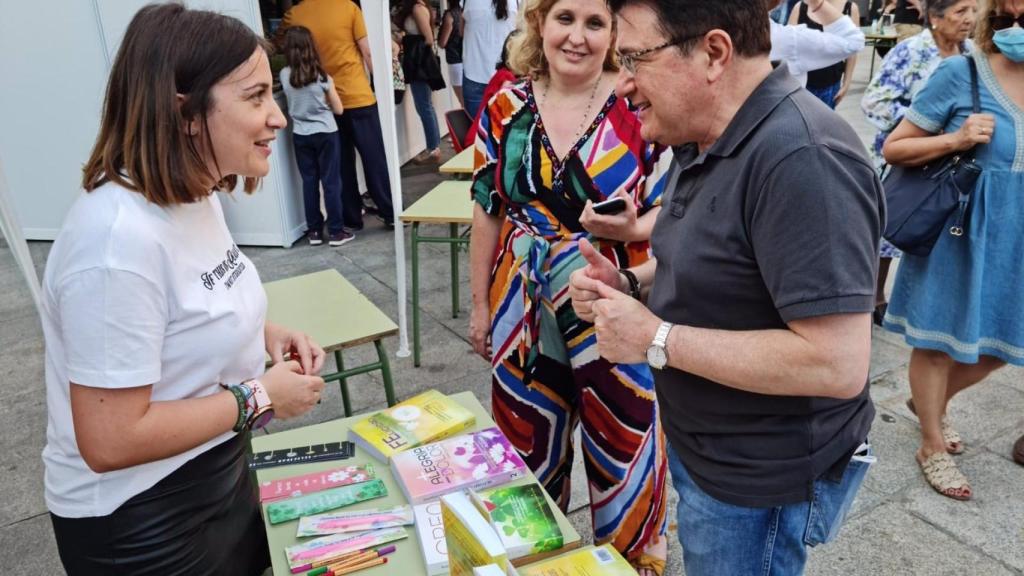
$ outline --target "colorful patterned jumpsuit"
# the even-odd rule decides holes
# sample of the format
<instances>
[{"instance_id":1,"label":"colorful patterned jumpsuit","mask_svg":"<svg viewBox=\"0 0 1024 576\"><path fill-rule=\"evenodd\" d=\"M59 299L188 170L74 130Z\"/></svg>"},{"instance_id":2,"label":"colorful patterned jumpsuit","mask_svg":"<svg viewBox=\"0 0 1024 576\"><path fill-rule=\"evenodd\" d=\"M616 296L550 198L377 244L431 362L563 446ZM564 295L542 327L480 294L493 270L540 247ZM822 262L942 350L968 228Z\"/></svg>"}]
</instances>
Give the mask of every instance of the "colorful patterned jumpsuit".
<instances>
[{"instance_id":1,"label":"colorful patterned jumpsuit","mask_svg":"<svg viewBox=\"0 0 1024 576\"><path fill-rule=\"evenodd\" d=\"M608 98L596 119L560 163L552 151L528 80L500 92L482 112L476 139L473 197L491 216L504 216L492 270L489 296L492 350L492 406L494 418L552 496L564 510L569 504L573 430L580 425L596 543L612 542L626 557L645 566L644 549L666 534L666 443L660 423L652 376L646 364L611 364L598 355L594 327L576 317L568 293L569 274L587 264L578 251L578 239L587 238L619 267L636 266L649 258L648 242L625 243L593 238L578 222L586 200L601 201L623 190L634 200L640 216L658 204L671 153L664 148L643 142L636 113L613 94Z\"/></svg>"}]
</instances>

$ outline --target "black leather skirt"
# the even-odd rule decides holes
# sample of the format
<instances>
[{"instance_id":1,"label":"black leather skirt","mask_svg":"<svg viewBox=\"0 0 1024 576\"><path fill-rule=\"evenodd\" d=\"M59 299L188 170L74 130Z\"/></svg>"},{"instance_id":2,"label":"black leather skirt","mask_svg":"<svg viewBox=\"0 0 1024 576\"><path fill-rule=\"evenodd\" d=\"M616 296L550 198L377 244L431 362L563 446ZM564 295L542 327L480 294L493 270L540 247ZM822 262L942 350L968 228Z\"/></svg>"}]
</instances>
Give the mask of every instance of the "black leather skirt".
<instances>
[{"instance_id":1,"label":"black leather skirt","mask_svg":"<svg viewBox=\"0 0 1024 576\"><path fill-rule=\"evenodd\" d=\"M249 576L261 574L270 564L265 531L260 515L257 495L246 465L246 447L250 435L240 434L188 462L151 488L133 497L108 516L85 518L64 518L50 514L61 560L69 576L140 575L204 575Z\"/></svg>"}]
</instances>

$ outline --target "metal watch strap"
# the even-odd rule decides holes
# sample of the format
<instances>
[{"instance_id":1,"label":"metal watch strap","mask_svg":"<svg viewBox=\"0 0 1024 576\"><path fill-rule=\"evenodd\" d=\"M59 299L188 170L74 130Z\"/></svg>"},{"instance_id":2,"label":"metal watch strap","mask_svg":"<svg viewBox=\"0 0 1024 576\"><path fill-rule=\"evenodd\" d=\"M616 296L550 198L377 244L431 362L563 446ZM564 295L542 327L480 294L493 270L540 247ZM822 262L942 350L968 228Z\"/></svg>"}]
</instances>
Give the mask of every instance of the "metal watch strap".
<instances>
[{"instance_id":1,"label":"metal watch strap","mask_svg":"<svg viewBox=\"0 0 1024 576\"><path fill-rule=\"evenodd\" d=\"M674 325L668 322L662 322L659 326L652 344L666 349L667 339L669 334Z\"/></svg>"},{"instance_id":2,"label":"metal watch strap","mask_svg":"<svg viewBox=\"0 0 1024 576\"><path fill-rule=\"evenodd\" d=\"M640 284L638 278L630 269L623 268L618 271L627 279L629 295L636 300L641 300Z\"/></svg>"}]
</instances>

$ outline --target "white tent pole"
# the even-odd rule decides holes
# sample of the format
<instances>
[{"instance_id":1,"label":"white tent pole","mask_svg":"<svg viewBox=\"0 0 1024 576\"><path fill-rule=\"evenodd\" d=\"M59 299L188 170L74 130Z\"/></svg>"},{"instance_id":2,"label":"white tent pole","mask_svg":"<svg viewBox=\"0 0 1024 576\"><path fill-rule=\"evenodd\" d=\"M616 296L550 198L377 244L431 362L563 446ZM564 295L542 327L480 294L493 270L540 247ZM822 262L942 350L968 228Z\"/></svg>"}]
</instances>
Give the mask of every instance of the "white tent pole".
<instances>
[{"instance_id":1,"label":"white tent pole","mask_svg":"<svg viewBox=\"0 0 1024 576\"><path fill-rule=\"evenodd\" d=\"M15 214L11 196L3 166L2 160L0 160L0 230L21 270L30 292L37 311L41 313L41 304L40 287L28 248L23 236L18 219Z\"/></svg>"},{"instance_id":2,"label":"white tent pole","mask_svg":"<svg viewBox=\"0 0 1024 576\"><path fill-rule=\"evenodd\" d=\"M398 298L399 347L396 356L407 357L411 354L408 340L407 317L407 295L404 232L399 217L403 210L403 205L395 108L393 102L392 75L391 69L392 55L389 3L381 0L363 3L373 63L373 76L388 165L395 222L394 239L396 266L396 283Z\"/></svg>"}]
</instances>

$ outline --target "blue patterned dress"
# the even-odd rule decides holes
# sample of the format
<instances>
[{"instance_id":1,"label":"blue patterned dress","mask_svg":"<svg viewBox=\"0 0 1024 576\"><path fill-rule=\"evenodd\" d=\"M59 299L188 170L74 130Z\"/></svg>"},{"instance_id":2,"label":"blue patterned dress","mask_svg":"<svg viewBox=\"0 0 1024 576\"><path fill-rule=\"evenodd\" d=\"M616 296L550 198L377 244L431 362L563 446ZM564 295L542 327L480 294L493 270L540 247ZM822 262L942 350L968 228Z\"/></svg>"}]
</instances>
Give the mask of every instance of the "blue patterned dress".
<instances>
[{"instance_id":1,"label":"blue patterned dress","mask_svg":"<svg viewBox=\"0 0 1024 576\"><path fill-rule=\"evenodd\" d=\"M911 346L945 352L960 363L977 363L980 355L993 356L1016 365L1024 365L1024 110L1011 100L994 75L986 55L976 54L982 112L994 115L996 120L992 143L978 147L975 157L984 170L971 197L967 228L962 238L943 233L929 257L903 256L884 323L887 329L903 335ZM929 133L955 132L972 112L969 66L966 57L958 56L944 60L915 99L905 118Z\"/></svg>"},{"instance_id":2,"label":"blue patterned dress","mask_svg":"<svg viewBox=\"0 0 1024 576\"><path fill-rule=\"evenodd\" d=\"M882 148L886 139L903 118L916 94L924 87L931 75L943 60L930 30L926 30L897 44L885 57L878 71L867 87L861 103L861 108L868 121L878 129L869 152L876 171L880 174L886 163L882 155ZM880 250L880 257L899 257L900 251L883 239ZM968 40L961 45L961 53L970 53L974 45Z\"/></svg>"}]
</instances>

